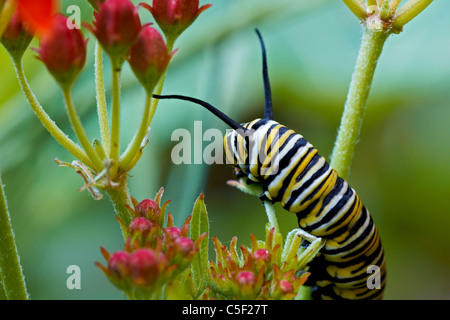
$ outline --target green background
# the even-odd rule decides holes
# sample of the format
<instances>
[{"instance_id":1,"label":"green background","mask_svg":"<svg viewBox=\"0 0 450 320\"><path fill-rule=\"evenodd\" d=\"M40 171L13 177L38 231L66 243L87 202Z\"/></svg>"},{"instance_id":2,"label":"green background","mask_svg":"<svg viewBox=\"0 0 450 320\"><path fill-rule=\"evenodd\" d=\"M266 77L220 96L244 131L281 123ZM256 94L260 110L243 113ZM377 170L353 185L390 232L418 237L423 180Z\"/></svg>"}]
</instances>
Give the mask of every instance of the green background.
<instances>
[{"instance_id":1,"label":"green background","mask_svg":"<svg viewBox=\"0 0 450 320\"><path fill-rule=\"evenodd\" d=\"M404 28L404 32L388 39L377 68L361 135L348 181L361 197L374 218L380 232L385 250L388 270L387 299L450 299L450 293L450 77L450 2L434 1L424 12ZM213 5L183 35L175 45L179 50L170 66L163 93L185 94L209 101L238 121L246 122L263 115L263 91L261 75L261 54L254 28L258 27L264 36L267 48L276 120L302 134L327 158L331 153L358 50L361 36L359 22L340 0L241 0L211 1ZM31 299L124 299L93 263L104 262L98 247L114 251L122 248L123 240L109 199L94 201L86 191L78 192L83 180L70 169L57 167L54 157L69 162L74 159L53 140L36 119L19 88L10 59L2 48L0 54L0 163L19 251ZM250 244L250 232L263 240L266 217L260 201L226 185L226 181L233 178L232 168L225 165L173 165L170 159L171 150L176 143L171 141L171 133L178 128L193 130L194 120L202 120L204 130L210 127L225 130L226 126L199 107L188 103L162 101L155 115L149 143L141 160L129 180L132 195L139 200L153 197L162 185L166 189L164 200L171 200L169 208L179 226L191 212L195 199L204 191L211 224L211 234L227 244L237 234L240 243ZM31 50L25 56L25 71L40 102L61 128L74 138L66 116L61 91ZM74 90L75 101L90 138L98 137L93 70L94 40L89 33L89 58ZM138 126L144 102L144 92L126 66L123 76L122 142L128 143ZM68 290L66 268L74 264L81 267L81 290ZM286 233L297 226L295 215L286 212L276 205L282 231ZM81 9L84 21L92 21L92 9L83 2ZM152 22L151 14L141 9L143 22ZM109 65L106 61L106 78L108 94L110 89ZM65 8L80 1L63 1Z\"/></svg>"}]
</instances>

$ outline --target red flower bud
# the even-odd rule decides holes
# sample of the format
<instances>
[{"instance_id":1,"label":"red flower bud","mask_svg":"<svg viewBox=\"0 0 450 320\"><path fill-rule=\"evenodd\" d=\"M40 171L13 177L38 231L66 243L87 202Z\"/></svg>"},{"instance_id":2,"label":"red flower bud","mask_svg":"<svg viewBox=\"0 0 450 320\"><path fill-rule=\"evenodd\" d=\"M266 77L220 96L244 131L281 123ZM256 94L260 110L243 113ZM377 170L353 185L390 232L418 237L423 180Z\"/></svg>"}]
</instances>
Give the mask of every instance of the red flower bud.
<instances>
[{"instance_id":1,"label":"red flower bud","mask_svg":"<svg viewBox=\"0 0 450 320\"><path fill-rule=\"evenodd\" d=\"M280 287L283 293L289 293L293 291L293 285L288 281L283 279L283 280L280 281Z\"/></svg>"},{"instance_id":2,"label":"red flower bud","mask_svg":"<svg viewBox=\"0 0 450 320\"><path fill-rule=\"evenodd\" d=\"M38 59L42 60L50 72L63 88L70 87L84 66L86 58L86 49L87 40L83 38L81 31L76 28L68 28L68 18L62 15L56 15L52 21L51 29L41 37L40 49L36 50L39 55Z\"/></svg>"},{"instance_id":3,"label":"red flower bud","mask_svg":"<svg viewBox=\"0 0 450 320\"><path fill-rule=\"evenodd\" d=\"M129 0L107 0L104 2L99 4L99 9L95 16L94 27L90 28L106 52L113 57L127 55L130 47L136 39L141 29L141 22L138 13L138 8Z\"/></svg>"},{"instance_id":4,"label":"red flower bud","mask_svg":"<svg viewBox=\"0 0 450 320\"><path fill-rule=\"evenodd\" d=\"M129 226L128 231L131 236L138 234L144 239L146 238L153 226L152 224L147 218L143 217L139 217L132 220Z\"/></svg>"},{"instance_id":5,"label":"red flower bud","mask_svg":"<svg viewBox=\"0 0 450 320\"><path fill-rule=\"evenodd\" d=\"M134 252L131 256L130 261L130 267L133 280L136 284L141 285L145 285L154 283L158 279L159 270L162 269L161 263L164 262L164 256L160 254L159 258L154 251L150 249L139 249Z\"/></svg>"},{"instance_id":6,"label":"red flower bud","mask_svg":"<svg viewBox=\"0 0 450 320\"><path fill-rule=\"evenodd\" d=\"M242 271L237 275L236 279L240 285L253 285L255 282L256 277L255 274L249 271Z\"/></svg>"},{"instance_id":7,"label":"red flower bud","mask_svg":"<svg viewBox=\"0 0 450 320\"><path fill-rule=\"evenodd\" d=\"M150 93L151 93L162 74L167 67L171 58L163 38L157 30L149 26L146 26L142 28L136 41L131 48L129 62L134 73L145 89Z\"/></svg>"},{"instance_id":8,"label":"red flower bud","mask_svg":"<svg viewBox=\"0 0 450 320\"><path fill-rule=\"evenodd\" d=\"M180 252L185 255L189 254L194 248L194 243L191 239L183 237L180 237L176 238L175 242Z\"/></svg>"},{"instance_id":9,"label":"red flower bud","mask_svg":"<svg viewBox=\"0 0 450 320\"><path fill-rule=\"evenodd\" d=\"M175 239L179 237L181 234L181 229L177 227L167 227L169 228L165 228L166 232L171 239Z\"/></svg>"},{"instance_id":10,"label":"red flower bud","mask_svg":"<svg viewBox=\"0 0 450 320\"><path fill-rule=\"evenodd\" d=\"M24 25L22 20L17 12L12 16L6 29L3 34L0 38L0 41L14 59L21 59L25 51L28 47L33 37Z\"/></svg>"},{"instance_id":11,"label":"red flower bud","mask_svg":"<svg viewBox=\"0 0 450 320\"><path fill-rule=\"evenodd\" d=\"M266 249L259 249L253 253L253 256L255 260L261 260L267 262L270 260L270 254L268 250Z\"/></svg>"},{"instance_id":12,"label":"red flower bud","mask_svg":"<svg viewBox=\"0 0 450 320\"><path fill-rule=\"evenodd\" d=\"M125 277L128 273L130 260L130 256L127 252L121 251L117 251L112 255L108 261L108 271L109 271L111 275L116 277L121 278Z\"/></svg>"},{"instance_id":13,"label":"red flower bud","mask_svg":"<svg viewBox=\"0 0 450 320\"><path fill-rule=\"evenodd\" d=\"M153 0L153 7L144 3L141 5L150 11L163 32L166 36L166 38L171 38L174 40L187 28L196 20L200 13L212 6L210 3L199 8L199 0Z\"/></svg>"},{"instance_id":14,"label":"red flower bud","mask_svg":"<svg viewBox=\"0 0 450 320\"><path fill-rule=\"evenodd\" d=\"M160 210L160 208L158 204L153 200L149 199L145 199L138 204L135 209L136 213L141 217L151 216L154 214L159 214Z\"/></svg>"}]
</instances>

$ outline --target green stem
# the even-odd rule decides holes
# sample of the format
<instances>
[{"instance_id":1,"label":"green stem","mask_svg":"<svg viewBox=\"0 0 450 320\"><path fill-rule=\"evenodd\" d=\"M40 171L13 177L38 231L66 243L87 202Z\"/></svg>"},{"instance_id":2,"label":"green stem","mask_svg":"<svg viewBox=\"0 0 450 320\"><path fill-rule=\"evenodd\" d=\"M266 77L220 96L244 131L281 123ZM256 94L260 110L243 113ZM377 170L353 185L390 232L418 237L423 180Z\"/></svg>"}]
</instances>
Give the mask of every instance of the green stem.
<instances>
[{"instance_id":1,"label":"green stem","mask_svg":"<svg viewBox=\"0 0 450 320\"><path fill-rule=\"evenodd\" d=\"M138 139L134 139L128 147L121 159L120 164L121 169L125 172L130 171L139 160L142 155L140 147L149 127L150 127L155 112L160 99L152 99L148 100L150 95L151 94L147 93L147 98L145 110L144 117L141 123L141 126L138 134L141 133L141 137ZM160 95L162 92L168 68L166 68L160 78L154 90L154 94ZM166 45L169 53L171 53L173 49L174 44L174 40L169 38ZM147 103L150 103L150 111L147 118L146 122L144 127L145 114L147 111L148 105Z\"/></svg>"},{"instance_id":2,"label":"green stem","mask_svg":"<svg viewBox=\"0 0 450 320\"><path fill-rule=\"evenodd\" d=\"M355 69L350 86L338 134L333 152L331 158L331 165L338 173L342 178L346 179L349 173L350 168L356 144L359 137L360 130L362 123L376 66L384 44L390 33L388 31L371 29L366 23L363 27L363 37Z\"/></svg>"},{"instance_id":3,"label":"green stem","mask_svg":"<svg viewBox=\"0 0 450 320\"><path fill-rule=\"evenodd\" d=\"M105 151L109 156L110 152L110 147L111 145L110 134L111 136L108 120L107 106L105 88L104 84L103 65L103 54L102 47L97 40L95 51L95 77L96 89L97 107L102 145Z\"/></svg>"},{"instance_id":4,"label":"green stem","mask_svg":"<svg viewBox=\"0 0 450 320\"><path fill-rule=\"evenodd\" d=\"M391 0L390 3L391 12L395 12L397 9L401 1L402 0Z\"/></svg>"},{"instance_id":5,"label":"green stem","mask_svg":"<svg viewBox=\"0 0 450 320\"><path fill-rule=\"evenodd\" d=\"M120 78L121 72L122 60L118 59L112 59L111 63L112 65L112 114L111 135L110 158L115 162L114 167L117 168L117 164L119 159L120 149ZM116 174L113 173L112 175L113 179ZM117 170L115 169L113 172Z\"/></svg>"},{"instance_id":6,"label":"green stem","mask_svg":"<svg viewBox=\"0 0 450 320\"><path fill-rule=\"evenodd\" d=\"M16 245L14 238L14 234L12 229L10 216L7 207L6 198L0 176L0 271L1 275L0 280L0 284L3 283L3 291L7 299L12 300L28 300L28 295L24 277L20 263L20 260Z\"/></svg>"},{"instance_id":7,"label":"green stem","mask_svg":"<svg viewBox=\"0 0 450 320\"><path fill-rule=\"evenodd\" d=\"M64 97L67 109L68 116L72 125L74 131L80 143L84 149L90 159L94 165L94 169L98 172L101 172L103 168L103 164L102 161L94 149L87 136L74 106L70 88L63 90L64 94Z\"/></svg>"},{"instance_id":8,"label":"green stem","mask_svg":"<svg viewBox=\"0 0 450 320\"><path fill-rule=\"evenodd\" d=\"M52 135L55 140L59 143L75 157L91 168L94 166L92 162L82 148L70 139L54 122L44 110L37 100L30 87L26 78L21 61L17 61L13 59L14 66L18 79L20 85L29 104L33 110L39 120L47 131Z\"/></svg>"},{"instance_id":9,"label":"green stem","mask_svg":"<svg viewBox=\"0 0 450 320\"><path fill-rule=\"evenodd\" d=\"M130 170L129 165L134 160L140 149L142 142L146 135L147 131L155 112L156 105L151 103L152 98L151 97L151 93L147 93L143 116L140 127L139 127L138 131L120 160L120 168L126 172Z\"/></svg>"},{"instance_id":10,"label":"green stem","mask_svg":"<svg viewBox=\"0 0 450 320\"><path fill-rule=\"evenodd\" d=\"M275 228L275 232L278 233L280 233L280 229L278 223L277 216L276 218L275 210L273 206L270 202L266 201L263 202L265 208L268 219L270 226Z\"/></svg>"},{"instance_id":11,"label":"green stem","mask_svg":"<svg viewBox=\"0 0 450 320\"><path fill-rule=\"evenodd\" d=\"M432 0L411 0L396 12L398 13L394 16L394 20L392 24L394 28L400 28L409 22L419 14L429 5L434 1Z\"/></svg>"},{"instance_id":12,"label":"green stem","mask_svg":"<svg viewBox=\"0 0 450 320\"><path fill-rule=\"evenodd\" d=\"M130 197L127 182L124 178L119 186L119 187L114 188L107 190L113 204L115 211L117 215L122 221L127 228L133 218L127 207L133 208L133 204ZM126 230L122 230L123 232Z\"/></svg>"},{"instance_id":13,"label":"green stem","mask_svg":"<svg viewBox=\"0 0 450 320\"><path fill-rule=\"evenodd\" d=\"M366 5L360 0L343 0L343 1L352 12L360 19L364 19L367 15Z\"/></svg>"}]
</instances>

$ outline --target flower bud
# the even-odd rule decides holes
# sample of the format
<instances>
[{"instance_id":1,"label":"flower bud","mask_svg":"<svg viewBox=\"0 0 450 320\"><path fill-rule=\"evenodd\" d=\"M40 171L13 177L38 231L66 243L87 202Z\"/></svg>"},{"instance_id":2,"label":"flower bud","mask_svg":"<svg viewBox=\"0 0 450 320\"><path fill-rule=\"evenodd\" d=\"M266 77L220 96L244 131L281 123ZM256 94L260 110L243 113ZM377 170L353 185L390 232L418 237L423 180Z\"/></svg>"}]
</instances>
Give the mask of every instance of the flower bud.
<instances>
[{"instance_id":1,"label":"flower bud","mask_svg":"<svg viewBox=\"0 0 450 320\"><path fill-rule=\"evenodd\" d=\"M0 38L0 41L9 53L13 59L17 60L21 59L25 51L28 47L33 37L24 25L22 20L17 11L12 17L6 29L3 34Z\"/></svg>"},{"instance_id":2,"label":"flower bud","mask_svg":"<svg viewBox=\"0 0 450 320\"><path fill-rule=\"evenodd\" d=\"M142 200L144 201L139 202L135 209L136 213L138 216L143 217L150 217L156 214L159 214L160 210L160 208L158 204L153 200L149 199Z\"/></svg>"},{"instance_id":3,"label":"flower bud","mask_svg":"<svg viewBox=\"0 0 450 320\"><path fill-rule=\"evenodd\" d=\"M136 39L141 29L141 22L138 13L138 8L134 6L130 0L107 0L99 5L98 11L95 15L94 27L89 27L110 57L117 57L127 55L130 47Z\"/></svg>"},{"instance_id":4,"label":"flower bud","mask_svg":"<svg viewBox=\"0 0 450 320\"><path fill-rule=\"evenodd\" d=\"M150 232L153 226L152 224L147 218L143 217L139 217L132 220L129 226L128 231L131 237L137 236L141 239L145 239Z\"/></svg>"},{"instance_id":5,"label":"flower bud","mask_svg":"<svg viewBox=\"0 0 450 320\"><path fill-rule=\"evenodd\" d=\"M270 260L270 254L268 250L266 249L259 249L253 253L253 256L255 260L261 260L265 262L271 261Z\"/></svg>"},{"instance_id":6,"label":"flower bud","mask_svg":"<svg viewBox=\"0 0 450 320\"><path fill-rule=\"evenodd\" d=\"M129 62L132 69L137 78L150 95L162 74L167 67L171 58L163 38L157 30L147 25L142 28L135 43L133 45L130 50L130 55Z\"/></svg>"},{"instance_id":7,"label":"flower bud","mask_svg":"<svg viewBox=\"0 0 450 320\"><path fill-rule=\"evenodd\" d=\"M256 277L255 274L249 271L242 271L237 275L236 279L239 284L243 286L245 285L249 285L252 286L255 282Z\"/></svg>"},{"instance_id":8,"label":"flower bud","mask_svg":"<svg viewBox=\"0 0 450 320\"><path fill-rule=\"evenodd\" d=\"M190 253L194 248L194 243L191 239L183 237L178 237L177 239L176 237L175 244L177 245L178 249L182 254L186 255Z\"/></svg>"},{"instance_id":9,"label":"flower bud","mask_svg":"<svg viewBox=\"0 0 450 320\"><path fill-rule=\"evenodd\" d=\"M161 263L165 264L164 263L164 259L165 259L163 255L157 256L155 252L151 249L147 249L139 249L132 253L130 260L130 265L131 273L134 283L140 285L144 285L153 284L157 280L159 273L160 269L162 269Z\"/></svg>"},{"instance_id":10,"label":"flower bud","mask_svg":"<svg viewBox=\"0 0 450 320\"><path fill-rule=\"evenodd\" d=\"M166 36L167 39L173 39L173 41L187 28L196 20L200 13L209 8L211 4L205 5L199 8L199 0L153 0L153 6L143 3L141 5L150 11L163 32Z\"/></svg>"},{"instance_id":11,"label":"flower bud","mask_svg":"<svg viewBox=\"0 0 450 320\"><path fill-rule=\"evenodd\" d=\"M181 234L181 229L177 227L169 227L164 229L166 230L165 234L167 234L171 239L175 239L178 238Z\"/></svg>"},{"instance_id":12,"label":"flower bud","mask_svg":"<svg viewBox=\"0 0 450 320\"><path fill-rule=\"evenodd\" d=\"M280 281L280 287L283 293L291 293L293 290L294 289L292 284L288 281L284 279Z\"/></svg>"},{"instance_id":13,"label":"flower bud","mask_svg":"<svg viewBox=\"0 0 450 320\"><path fill-rule=\"evenodd\" d=\"M108 261L108 270L111 276L117 277L117 278L121 279L128 275L129 271L130 256L127 252L121 251L117 251L112 255Z\"/></svg>"},{"instance_id":14,"label":"flower bud","mask_svg":"<svg viewBox=\"0 0 450 320\"><path fill-rule=\"evenodd\" d=\"M83 38L81 31L76 28L70 29L67 24L68 18L62 15L56 15L53 20L51 28L47 33L42 36L41 40L40 49L36 50L39 54L38 58L45 64L47 68L64 90L71 86L82 69L85 63L86 57L86 49L87 40Z\"/></svg>"}]
</instances>

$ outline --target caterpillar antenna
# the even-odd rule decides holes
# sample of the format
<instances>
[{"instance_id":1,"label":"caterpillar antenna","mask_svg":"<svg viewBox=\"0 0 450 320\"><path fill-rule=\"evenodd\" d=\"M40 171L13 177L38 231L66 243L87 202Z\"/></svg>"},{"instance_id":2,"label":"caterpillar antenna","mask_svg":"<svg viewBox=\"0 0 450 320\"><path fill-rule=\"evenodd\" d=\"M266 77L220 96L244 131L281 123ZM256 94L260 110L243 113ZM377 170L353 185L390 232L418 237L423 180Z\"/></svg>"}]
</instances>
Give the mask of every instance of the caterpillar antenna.
<instances>
[{"instance_id":1,"label":"caterpillar antenna","mask_svg":"<svg viewBox=\"0 0 450 320\"><path fill-rule=\"evenodd\" d=\"M265 101L264 118L266 119L273 120L273 111L271 91L270 83L268 74L267 57L265 46L262 36L259 30L255 29L256 32L260 41L262 51L263 69L262 68L263 74L264 89L265 97Z\"/></svg>"},{"instance_id":2,"label":"caterpillar antenna","mask_svg":"<svg viewBox=\"0 0 450 320\"><path fill-rule=\"evenodd\" d=\"M200 105L204 107L232 128L232 129L236 130L240 129L244 132L249 130L245 128L240 124L229 117L221 111L216 108L210 104L202 100L191 97L180 95L153 95L154 98L161 99L175 99L189 101Z\"/></svg>"}]
</instances>

